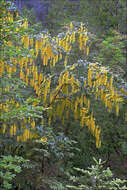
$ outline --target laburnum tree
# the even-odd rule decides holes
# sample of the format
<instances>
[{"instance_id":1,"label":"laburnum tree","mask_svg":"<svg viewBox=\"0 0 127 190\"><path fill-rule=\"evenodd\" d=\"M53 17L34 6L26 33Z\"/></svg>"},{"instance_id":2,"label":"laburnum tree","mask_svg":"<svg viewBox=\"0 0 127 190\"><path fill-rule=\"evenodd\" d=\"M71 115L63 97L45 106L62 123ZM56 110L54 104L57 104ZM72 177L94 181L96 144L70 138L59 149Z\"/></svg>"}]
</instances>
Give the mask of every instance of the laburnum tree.
<instances>
[{"instance_id":1,"label":"laburnum tree","mask_svg":"<svg viewBox=\"0 0 127 190\"><path fill-rule=\"evenodd\" d=\"M77 43L80 51L83 51L87 56L89 52L89 48L87 44L88 39L87 30L82 23L76 26L74 22L68 25L65 32L58 34L58 36L52 38L49 33L34 34L28 23L27 19L24 19L18 16L18 12L10 12L5 6L1 7L2 13L1 21L2 23L1 35L2 39L1 44L1 61L0 65L1 87L1 102L0 106L1 110L1 134L9 133L11 137L16 137L17 141L25 141L28 139L33 137L33 135L30 131L36 127L36 119L38 118L44 122L44 117L42 111L46 112L46 118L49 126L52 120L56 120L58 117L64 124L64 120L69 118L69 115L73 115L74 119L79 120L82 127L87 126L91 132L96 138L96 147L101 147L101 140L100 135L101 127L96 123L94 115L94 110L92 110L91 99L98 100L104 104L108 112L114 112L117 118L119 115L119 106L124 103L124 94L126 94L125 89L118 90L113 84L113 78L105 67L100 66L98 63L92 63L85 66L84 77L82 81L79 79L74 71L78 67L78 63L72 65L69 61L69 57L71 57L71 51L73 47L73 44ZM19 131L17 125L21 125ZM126 120L126 112L124 120ZM21 130L23 134L19 134Z\"/></svg>"},{"instance_id":2,"label":"laburnum tree","mask_svg":"<svg viewBox=\"0 0 127 190\"><path fill-rule=\"evenodd\" d=\"M89 48L88 44L89 36L87 29L83 23L78 23L72 22L64 27L63 32L59 33L57 36L53 37L46 31L39 33L28 23L27 19L20 16L17 11L10 12L8 4L4 1L1 2L1 21L2 25L1 30L1 49L0 72L0 124L1 152L3 155L9 151L14 153L18 150L17 145L36 139L41 139L42 142L48 142L47 136L42 138L40 131L46 126L55 127L55 125L60 125L64 127L69 119L74 120L79 122L81 127L86 127L86 131L88 129L95 139L96 148L100 148L104 138L103 133L103 129L101 126L99 115L100 111L96 107L100 104L105 111L109 113L109 116L113 115L114 119L121 117L120 122L122 134L125 132L125 126L127 122L126 99L126 89L115 86L114 77L107 68L102 66L98 63L89 63L80 59L79 54L83 54L87 56L89 53ZM73 56L78 58L76 63L71 62ZM73 47L76 52L80 52L77 56L73 54ZM111 130L116 130L115 126ZM105 126L107 132L108 131L107 126Z\"/></svg>"}]
</instances>

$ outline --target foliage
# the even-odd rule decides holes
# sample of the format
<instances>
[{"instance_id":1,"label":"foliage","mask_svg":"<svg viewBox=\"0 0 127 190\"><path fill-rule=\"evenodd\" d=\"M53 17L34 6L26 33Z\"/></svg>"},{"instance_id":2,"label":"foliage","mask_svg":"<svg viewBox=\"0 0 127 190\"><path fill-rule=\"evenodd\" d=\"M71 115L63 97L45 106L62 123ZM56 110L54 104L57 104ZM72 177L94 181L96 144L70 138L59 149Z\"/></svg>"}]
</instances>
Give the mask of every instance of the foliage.
<instances>
[{"instance_id":1,"label":"foliage","mask_svg":"<svg viewBox=\"0 0 127 190\"><path fill-rule=\"evenodd\" d=\"M108 68L98 63L91 63L84 60L89 55L89 34L85 25L81 22L76 22L66 23L62 31L53 37L49 34L47 30L41 32L41 27L28 22L27 18L23 18L21 14L19 15L17 11L11 12L8 8L9 5L2 1L1 12L2 24L1 34L2 38L1 45L0 78L0 110L1 114L0 129L0 149L1 155L11 154L21 156L25 159L29 159L33 165L28 171L23 170L21 175L16 176L16 183L20 184L22 189L26 190L41 189L62 189L67 180L63 171L68 167L69 171L76 161L78 165L83 164L81 156L80 148L82 152L92 150L91 156L95 151L98 158L100 153L112 153L114 149L122 147L125 156L126 154L124 150L126 138L121 139L125 133L127 117L126 112L126 87L118 85L115 77ZM74 159L80 157L79 161ZM86 158L88 164L89 163L88 158Z\"/></svg>"},{"instance_id":2,"label":"foliage","mask_svg":"<svg viewBox=\"0 0 127 190\"><path fill-rule=\"evenodd\" d=\"M15 177L16 179L16 174L20 173L22 170L22 168L28 168L28 160L26 160L21 157L15 156L14 157L10 155L8 156L1 156L0 161L0 188L1 190L6 189L12 189L12 183L14 180Z\"/></svg>"},{"instance_id":3,"label":"foliage","mask_svg":"<svg viewBox=\"0 0 127 190\"><path fill-rule=\"evenodd\" d=\"M37 23L36 16L35 18L33 9L29 10L25 7L24 9L23 7L22 13L21 11L22 16L27 18L29 23L32 24L32 25ZM40 23L39 22L39 24L40 24Z\"/></svg>"},{"instance_id":4,"label":"foliage","mask_svg":"<svg viewBox=\"0 0 127 190\"><path fill-rule=\"evenodd\" d=\"M65 22L66 23L70 20L84 22L84 23L88 23L89 26L89 30L92 32L98 31L99 33L103 31L103 32L107 31L111 28L118 30L122 32L126 33L126 27L125 29L126 21L126 2L125 0L121 1L117 0L109 0L111 1L103 0L90 0L92 1L86 0L82 0L78 1L78 0L71 1L67 0L63 2L62 0L54 0L56 1L52 1L51 7L49 8L49 12L47 18L47 24L48 28L52 31L58 30L59 27L60 29L61 24ZM45 0L46 2L50 2L51 1Z\"/></svg>"},{"instance_id":5,"label":"foliage","mask_svg":"<svg viewBox=\"0 0 127 190\"><path fill-rule=\"evenodd\" d=\"M68 22L73 21L75 20L71 18L75 15L75 13L77 5L76 1L73 2L66 0L64 2L61 0L58 1L52 1L51 5L48 10L48 14L46 18L46 25L50 32L54 34L55 32L60 30L60 29L63 25L63 23L67 24Z\"/></svg>"},{"instance_id":6,"label":"foliage","mask_svg":"<svg viewBox=\"0 0 127 190\"><path fill-rule=\"evenodd\" d=\"M113 178L113 176L112 171L108 168L104 169L103 164L104 166L104 162L101 161L101 158L98 162L94 157L94 161L96 162L96 165L93 165L87 170L76 168L73 169L77 171L77 176L68 176L70 177L70 181L72 181L73 185L67 185L66 187L69 189L92 190L105 190L109 189L116 190L123 190L127 189L126 183L127 185L127 180L123 180L116 178L117 179Z\"/></svg>"},{"instance_id":7,"label":"foliage","mask_svg":"<svg viewBox=\"0 0 127 190\"><path fill-rule=\"evenodd\" d=\"M110 31L109 35L107 35L105 39L104 39L100 45L100 52L98 56L99 57L98 60L99 61L106 65L107 64L112 67L113 67L114 64L116 66L114 67L120 66L124 69L126 69L126 66L125 61L126 63L125 54L125 42L124 37L115 31Z\"/></svg>"},{"instance_id":8,"label":"foliage","mask_svg":"<svg viewBox=\"0 0 127 190\"><path fill-rule=\"evenodd\" d=\"M60 179L62 184L62 179L63 179L65 175L63 172L64 168L69 168L69 160L73 158L74 154L73 156L72 150L78 151L74 146L77 142L73 141L66 137L61 133L54 133L52 129L51 128L47 128L42 131L42 137L40 140L36 140L31 142L27 142L24 146L24 152L22 153L26 158L31 160L32 165L36 166L31 168L25 175L25 179L27 179L27 183L31 187L26 187L25 183L24 185L22 184L23 189L36 188L39 189L44 188L53 189L57 188L57 180ZM32 178L35 177L31 181L31 176ZM32 173L32 177L31 175L30 173Z\"/></svg>"}]
</instances>

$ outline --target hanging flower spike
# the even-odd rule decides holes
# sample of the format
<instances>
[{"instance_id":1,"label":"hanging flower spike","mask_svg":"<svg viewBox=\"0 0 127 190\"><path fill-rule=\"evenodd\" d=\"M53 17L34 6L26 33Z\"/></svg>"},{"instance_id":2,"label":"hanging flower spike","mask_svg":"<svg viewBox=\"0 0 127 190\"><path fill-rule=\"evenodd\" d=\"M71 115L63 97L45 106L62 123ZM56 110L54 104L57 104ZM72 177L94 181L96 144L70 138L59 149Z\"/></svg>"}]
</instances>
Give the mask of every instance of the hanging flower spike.
<instances>
[{"instance_id":1,"label":"hanging flower spike","mask_svg":"<svg viewBox=\"0 0 127 190\"><path fill-rule=\"evenodd\" d=\"M68 56L66 54L64 62L64 66L66 66L68 61Z\"/></svg>"},{"instance_id":2,"label":"hanging flower spike","mask_svg":"<svg viewBox=\"0 0 127 190\"><path fill-rule=\"evenodd\" d=\"M119 114L119 103L117 103L115 104L116 112L116 116L120 115Z\"/></svg>"},{"instance_id":3,"label":"hanging flower spike","mask_svg":"<svg viewBox=\"0 0 127 190\"><path fill-rule=\"evenodd\" d=\"M24 26L24 29L27 29L28 27L28 20L26 19L23 26Z\"/></svg>"},{"instance_id":4,"label":"hanging flower spike","mask_svg":"<svg viewBox=\"0 0 127 190\"><path fill-rule=\"evenodd\" d=\"M89 47L87 45L86 50L86 54L88 57L89 51Z\"/></svg>"},{"instance_id":5,"label":"hanging flower spike","mask_svg":"<svg viewBox=\"0 0 127 190\"><path fill-rule=\"evenodd\" d=\"M72 21L70 24L70 30L73 30L74 27Z\"/></svg>"},{"instance_id":6,"label":"hanging flower spike","mask_svg":"<svg viewBox=\"0 0 127 190\"><path fill-rule=\"evenodd\" d=\"M33 47L33 38L30 38L30 45L32 49Z\"/></svg>"},{"instance_id":7,"label":"hanging flower spike","mask_svg":"<svg viewBox=\"0 0 127 190\"><path fill-rule=\"evenodd\" d=\"M35 123L34 119L31 123L32 130L34 127L35 129Z\"/></svg>"},{"instance_id":8,"label":"hanging flower spike","mask_svg":"<svg viewBox=\"0 0 127 190\"><path fill-rule=\"evenodd\" d=\"M110 81L110 87L112 90L113 84L113 76L111 76Z\"/></svg>"}]
</instances>

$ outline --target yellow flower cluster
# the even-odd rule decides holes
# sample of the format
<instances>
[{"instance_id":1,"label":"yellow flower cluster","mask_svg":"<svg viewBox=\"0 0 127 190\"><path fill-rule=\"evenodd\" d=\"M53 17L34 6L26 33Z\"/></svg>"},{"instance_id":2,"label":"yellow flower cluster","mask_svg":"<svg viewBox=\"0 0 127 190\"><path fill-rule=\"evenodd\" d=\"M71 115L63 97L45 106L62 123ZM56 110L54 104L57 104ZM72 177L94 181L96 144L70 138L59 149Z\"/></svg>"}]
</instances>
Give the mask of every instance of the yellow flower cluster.
<instances>
[{"instance_id":1,"label":"yellow flower cluster","mask_svg":"<svg viewBox=\"0 0 127 190\"><path fill-rule=\"evenodd\" d=\"M16 122L12 117L11 122L12 123L13 121L13 124L10 124L8 123L8 119L4 120L5 121L2 126L0 132L2 134L8 133L9 132L10 137L18 136L17 137L17 141L21 141L24 142L29 139L33 138L36 135L32 133L31 133L30 129L33 130L35 129L36 124L35 120L30 117L28 118L24 118L24 120L19 120L21 124L21 126L19 126L19 123L16 123ZM15 111L18 109L20 109L20 107L19 103L14 100L9 99L8 98L5 102L0 104L0 113L4 112L4 114L9 112L10 114L12 108L16 110ZM18 131L20 127L20 132L21 131L23 131L23 133L22 134L17 136L17 129ZM34 106L38 104L37 102L34 102L33 105ZM26 129L26 126L29 126L29 129Z\"/></svg>"},{"instance_id":2,"label":"yellow flower cluster","mask_svg":"<svg viewBox=\"0 0 127 190\"><path fill-rule=\"evenodd\" d=\"M16 135L16 128L17 128L15 124L13 125L11 125L10 128L10 135L11 137Z\"/></svg>"},{"instance_id":3,"label":"yellow flower cluster","mask_svg":"<svg viewBox=\"0 0 127 190\"><path fill-rule=\"evenodd\" d=\"M80 125L83 126L84 126L84 124L88 127L92 135L95 136L96 140L96 147L99 148L100 148L101 144L100 131L101 131L98 126L98 125L95 124L95 118L93 116L93 111L89 117L88 114L88 108L83 107L82 109L81 107L80 114L81 119L80 121Z\"/></svg>"},{"instance_id":4,"label":"yellow flower cluster","mask_svg":"<svg viewBox=\"0 0 127 190\"><path fill-rule=\"evenodd\" d=\"M84 50L87 56L89 53L89 47L85 44L87 44L88 37L87 33L88 33L87 29L83 26L83 23L81 23L80 27L78 33L79 31L79 41L78 39L79 43L79 48L81 51Z\"/></svg>"},{"instance_id":5,"label":"yellow flower cluster","mask_svg":"<svg viewBox=\"0 0 127 190\"><path fill-rule=\"evenodd\" d=\"M7 72L9 77L13 74L11 73L16 73L17 69L15 64L12 65L14 66L10 66L7 62L5 62L2 60L0 60L0 78L2 78L2 76L3 76L5 72ZM15 62L14 61L14 63L15 63Z\"/></svg>"},{"instance_id":6,"label":"yellow flower cluster","mask_svg":"<svg viewBox=\"0 0 127 190\"><path fill-rule=\"evenodd\" d=\"M59 76L58 83L58 84L54 90L50 92L50 97L49 104L56 103L54 109L50 109L48 110L49 120L49 125L52 117L54 120L58 117L61 118L63 125L64 123L64 116L66 120L67 119L70 111L73 111L73 101L70 100L70 97L79 90L80 85L79 84L78 80L75 79L73 75L69 74L69 72L67 69L63 74ZM64 98L63 96L64 94Z\"/></svg>"},{"instance_id":7,"label":"yellow flower cluster","mask_svg":"<svg viewBox=\"0 0 127 190\"><path fill-rule=\"evenodd\" d=\"M17 137L17 141L20 142L24 142L28 140L33 138L33 134L31 133L30 132L28 129L26 129L22 132L24 133L18 136Z\"/></svg>"},{"instance_id":8,"label":"yellow flower cluster","mask_svg":"<svg viewBox=\"0 0 127 190\"><path fill-rule=\"evenodd\" d=\"M99 127L95 124L95 119L93 116L93 112L90 116L89 114L90 106L90 99L86 97L86 96L82 94L81 97L78 97L72 101L69 97L71 96L69 95L73 93L72 92L71 90L68 94L65 90L62 94L64 93L68 95L67 97L63 98L61 97L57 90L56 93L54 91L54 95L52 98L52 101L54 96L56 98L56 108L52 109L49 109L48 114L50 122L49 123L50 125L51 119L55 119L54 120L58 117L60 118L63 124L64 124L65 119L69 119L69 115L73 114L75 119L78 120L80 120L80 125L83 127L85 125L88 127L92 135L96 137L96 147L98 148L101 146L100 131ZM56 88L62 92L62 85L65 83L62 83L62 81L63 77L59 78L59 82L61 85ZM72 81L69 85L70 85L74 86L73 85ZM62 76L68 76L66 75L68 74L64 75ZM54 100L53 103L55 100L54 98ZM70 80L69 78L68 80ZM74 81L74 78L73 79ZM68 87L69 89L69 86Z\"/></svg>"},{"instance_id":9,"label":"yellow flower cluster","mask_svg":"<svg viewBox=\"0 0 127 190\"><path fill-rule=\"evenodd\" d=\"M53 38L51 43L51 40L48 34L43 34L37 38L40 38L38 39L34 39L30 37L27 35L23 36L23 37L21 40L25 48L34 48L34 50L36 58L39 54L40 53L42 58L42 62L44 66L47 66L49 63L51 67L55 65L58 61L63 59L63 57L60 47L66 52L68 53L70 52L72 48L72 44L76 41L76 34L79 36L80 46L80 50L83 50L83 46L86 47L87 51L86 53L88 56L88 48L86 45L86 43L88 39L87 34L87 30L81 26L79 27L79 31L76 33L75 31L72 26L73 24L71 23L66 34L63 38L59 37ZM65 57L64 64L66 67L67 63L68 57L67 55ZM55 44L55 47L52 47L52 44ZM54 49L55 51L57 53L54 53ZM28 27L28 24L27 25Z\"/></svg>"},{"instance_id":10,"label":"yellow flower cluster","mask_svg":"<svg viewBox=\"0 0 127 190\"><path fill-rule=\"evenodd\" d=\"M20 142L24 142L31 139L38 137L34 130L36 125L36 123L34 119L32 119L29 117L28 119L24 119L24 121L22 121L22 125L21 128L22 134L17 136L17 141ZM29 126L29 129L25 127L28 126ZM43 123L43 118L41 122ZM34 132L31 131L32 129L33 131Z\"/></svg>"},{"instance_id":11,"label":"yellow flower cluster","mask_svg":"<svg viewBox=\"0 0 127 190\"><path fill-rule=\"evenodd\" d=\"M16 137L17 141L24 142L31 139L36 136L36 137L38 136L34 134L36 133L32 133L30 129L34 130L35 128L35 124L36 126L35 120L32 120L31 118L27 118L29 119L20 120L21 124L20 129L22 132L22 134L20 135L15 134L20 132L16 130L18 130L17 123L15 123L15 120L13 125L11 125L4 123L0 131L0 133L4 134L8 132L8 129L10 129L9 132L10 137ZM29 129L25 127L27 126L31 127Z\"/></svg>"},{"instance_id":12,"label":"yellow flower cluster","mask_svg":"<svg viewBox=\"0 0 127 190\"><path fill-rule=\"evenodd\" d=\"M39 140L41 140L41 142L45 143L49 140L45 137L43 137Z\"/></svg>"},{"instance_id":13,"label":"yellow flower cluster","mask_svg":"<svg viewBox=\"0 0 127 190\"><path fill-rule=\"evenodd\" d=\"M0 19L0 23L2 23L3 24L1 30L0 28L1 36L5 34L5 32L10 32L10 28L8 27L6 27L6 23L11 24L15 21L16 21L16 17L18 17L18 12L16 11L10 12L10 11L6 9L5 11L3 6L2 8L1 6L1 11L2 15ZM17 28L15 28L15 31L17 31Z\"/></svg>"},{"instance_id":14,"label":"yellow flower cluster","mask_svg":"<svg viewBox=\"0 0 127 190\"><path fill-rule=\"evenodd\" d=\"M7 11L3 10L3 14L5 15L2 19L2 21L6 21L4 20L8 21L13 22L13 20L14 14L9 11L10 10Z\"/></svg>"},{"instance_id":15,"label":"yellow flower cluster","mask_svg":"<svg viewBox=\"0 0 127 190\"><path fill-rule=\"evenodd\" d=\"M96 99L100 98L103 103L104 103L106 108L108 108L108 111L111 112L113 108L114 106L115 108L115 112L118 117L119 113L119 103L124 101L122 97L119 95L118 91L113 85L113 76L110 77L110 80L108 80L108 75L107 77L108 72L105 67L101 67L96 63L97 64L92 64L89 66L88 75L88 84L91 89L92 92L95 92ZM86 83L83 85L86 86ZM93 83L92 81L93 79Z\"/></svg>"},{"instance_id":16,"label":"yellow flower cluster","mask_svg":"<svg viewBox=\"0 0 127 190\"><path fill-rule=\"evenodd\" d=\"M80 119L80 125L83 127L85 125L88 127L92 135L96 137L96 147L99 148L101 146L100 131L99 127L95 124L95 117L94 119L93 114L92 112L90 116L89 114L90 106L90 99L86 97L85 93L84 95L82 94L80 98L78 96L77 98L74 105L74 115L75 119Z\"/></svg>"}]
</instances>

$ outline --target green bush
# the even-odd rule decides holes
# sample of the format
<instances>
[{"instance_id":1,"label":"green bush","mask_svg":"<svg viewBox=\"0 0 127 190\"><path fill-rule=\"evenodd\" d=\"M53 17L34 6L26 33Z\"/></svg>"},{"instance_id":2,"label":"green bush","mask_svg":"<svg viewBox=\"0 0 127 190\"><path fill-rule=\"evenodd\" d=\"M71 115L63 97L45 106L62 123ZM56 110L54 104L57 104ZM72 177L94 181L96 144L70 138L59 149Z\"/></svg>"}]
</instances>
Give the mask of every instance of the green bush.
<instances>
[{"instance_id":1,"label":"green bush","mask_svg":"<svg viewBox=\"0 0 127 190\"><path fill-rule=\"evenodd\" d=\"M120 190L126 190L127 188L126 183L127 185L127 180L122 180L117 178L113 178L113 174L109 167L108 169L107 167L105 170L103 166L104 162L101 161L101 159L98 161L94 158L96 165L93 165L87 170L77 168L73 168L77 171L77 176L69 176L71 181L73 185L69 185L65 186L69 189L84 190Z\"/></svg>"},{"instance_id":2,"label":"green bush","mask_svg":"<svg viewBox=\"0 0 127 190\"><path fill-rule=\"evenodd\" d=\"M12 189L12 185L13 181L16 176L16 174L21 173L23 167L27 167L28 160L25 160L25 159L21 157L8 155L9 156L1 156L0 161L0 190L11 189Z\"/></svg>"},{"instance_id":3,"label":"green bush","mask_svg":"<svg viewBox=\"0 0 127 190\"><path fill-rule=\"evenodd\" d=\"M126 58L124 54L125 46L125 40L124 40L122 35L121 35L117 32L113 30L110 31L110 32L101 43L100 46L100 52L98 57L98 61L102 62L103 64L107 65L107 64L111 66L116 65L121 66L124 70L126 63Z\"/></svg>"}]
</instances>

